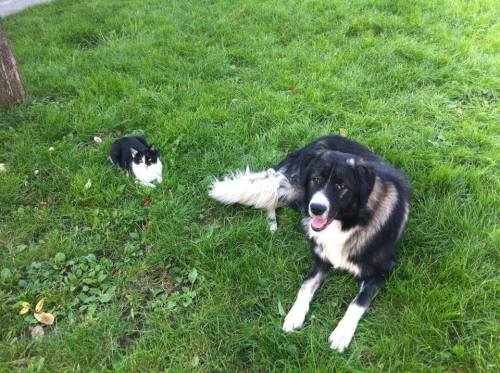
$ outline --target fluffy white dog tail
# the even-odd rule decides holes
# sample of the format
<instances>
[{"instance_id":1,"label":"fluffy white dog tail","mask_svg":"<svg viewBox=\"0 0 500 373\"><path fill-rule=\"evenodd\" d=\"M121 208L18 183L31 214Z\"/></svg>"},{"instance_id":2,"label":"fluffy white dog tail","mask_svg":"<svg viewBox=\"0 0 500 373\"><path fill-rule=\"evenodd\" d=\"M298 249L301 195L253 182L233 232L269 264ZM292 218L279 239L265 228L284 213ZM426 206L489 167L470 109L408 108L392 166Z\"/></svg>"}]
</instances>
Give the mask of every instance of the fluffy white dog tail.
<instances>
[{"instance_id":1,"label":"fluffy white dog tail","mask_svg":"<svg viewBox=\"0 0 500 373\"><path fill-rule=\"evenodd\" d=\"M274 209L279 205L281 191L284 190L288 182L287 178L281 173L277 172L273 169L257 173L251 172L247 167L246 171L242 171L234 173L221 181L217 180L213 183L209 192L209 196L214 199L225 204L233 204L238 203L244 205L267 210Z\"/></svg>"}]
</instances>

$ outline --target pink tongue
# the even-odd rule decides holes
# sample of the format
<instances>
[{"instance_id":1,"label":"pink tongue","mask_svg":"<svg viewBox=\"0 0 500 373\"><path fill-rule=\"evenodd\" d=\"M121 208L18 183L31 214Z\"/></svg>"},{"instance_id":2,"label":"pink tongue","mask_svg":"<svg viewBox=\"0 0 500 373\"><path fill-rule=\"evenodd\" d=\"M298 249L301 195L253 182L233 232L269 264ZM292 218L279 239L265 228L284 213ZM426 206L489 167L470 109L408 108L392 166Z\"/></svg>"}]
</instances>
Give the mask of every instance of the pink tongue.
<instances>
[{"instance_id":1,"label":"pink tongue","mask_svg":"<svg viewBox=\"0 0 500 373\"><path fill-rule=\"evenodd\" d=\"M325 218L317 217L313 217L311 221L311 226L316 229L321 229L327 223L327 219Z\"/></svg>"}]
</instances>

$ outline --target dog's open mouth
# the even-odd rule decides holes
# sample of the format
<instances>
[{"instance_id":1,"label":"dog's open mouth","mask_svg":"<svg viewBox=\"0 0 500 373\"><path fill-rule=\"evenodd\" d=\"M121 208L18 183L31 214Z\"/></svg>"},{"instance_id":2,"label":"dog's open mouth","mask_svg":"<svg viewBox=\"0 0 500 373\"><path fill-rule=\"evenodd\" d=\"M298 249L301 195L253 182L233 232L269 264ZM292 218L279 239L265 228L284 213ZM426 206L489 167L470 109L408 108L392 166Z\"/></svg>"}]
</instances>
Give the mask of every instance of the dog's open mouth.
<instances>
[{"instance_id":1,"label":"dog's open mouth","mask_svg":"<svg viewBox=\"0 0 500 373\"><path fill-rule=\"evenodd\" d=\"M311 223L310 221L311 227L314 231L320 231L324 229L330 224L333 219L324 217L319 217L315 216L311 218Z\"/></svg>"}]
</instances>

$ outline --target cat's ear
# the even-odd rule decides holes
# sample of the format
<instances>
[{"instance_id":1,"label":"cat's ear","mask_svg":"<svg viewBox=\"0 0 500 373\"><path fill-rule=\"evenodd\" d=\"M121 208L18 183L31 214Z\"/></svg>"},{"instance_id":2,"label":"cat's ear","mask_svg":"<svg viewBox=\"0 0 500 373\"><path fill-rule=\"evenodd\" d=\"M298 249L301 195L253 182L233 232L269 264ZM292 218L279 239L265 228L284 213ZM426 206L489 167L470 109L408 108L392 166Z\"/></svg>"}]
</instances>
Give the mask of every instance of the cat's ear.
<instances>
[{"instance_id":1,"label":"cat's ear","mask_svg":"<svg viewBox=\"0 0 500 373\"><path fill-rule=\"evenodd\" d=\"M132 157L134 158L137 154L138 152L136 149L132 148L130 148Z\"/></svg>"}]
</instances>

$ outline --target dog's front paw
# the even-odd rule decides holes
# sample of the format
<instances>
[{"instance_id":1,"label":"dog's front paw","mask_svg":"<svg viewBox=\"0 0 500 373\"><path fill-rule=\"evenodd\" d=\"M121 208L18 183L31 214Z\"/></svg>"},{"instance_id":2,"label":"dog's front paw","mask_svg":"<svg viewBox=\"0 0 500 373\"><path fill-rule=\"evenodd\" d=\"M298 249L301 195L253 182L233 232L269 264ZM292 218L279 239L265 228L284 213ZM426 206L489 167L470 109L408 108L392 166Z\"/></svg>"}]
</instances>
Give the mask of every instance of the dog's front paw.
<instances>
[{"instance_id":1,"label":"dog's front paw","mask_svg":"<svg viewBox=\"0 0 500 373\"><path fill-rule=\"evenodd\" d=\"M285 318L285 320L282 327L282 330L286 332L291 332L297 329L301 328L304 322L306 313L304 310L299 309L295 307L292 307L292 308L289 312Z\"/></svg>"},{"instance_id":2,"label":"dog's front paw","mask_svg":"<svg viewBox=\"0 0 500 373\"><path fill-rule=\"evenodd\" d=\"M329 337L330 347L335 350L339 352L343 352L347 348L351 341L355 331L355 327L352 326L345 323L340 322L338 325Z\"/></svg>"}]
</instances>

